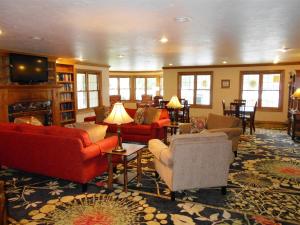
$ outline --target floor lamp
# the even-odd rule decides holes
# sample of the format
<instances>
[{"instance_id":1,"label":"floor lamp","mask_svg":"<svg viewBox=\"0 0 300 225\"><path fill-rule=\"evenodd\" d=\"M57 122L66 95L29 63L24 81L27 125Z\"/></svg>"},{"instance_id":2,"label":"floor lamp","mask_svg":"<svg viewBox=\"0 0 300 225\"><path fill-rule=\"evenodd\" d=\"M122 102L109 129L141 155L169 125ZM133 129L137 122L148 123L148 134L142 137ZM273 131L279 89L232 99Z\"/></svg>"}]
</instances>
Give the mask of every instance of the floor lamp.
<instances>
[{"instance_id":1,"label":"floor lamp","mask_svg":"<svg viewBox=\"0 0 300 225\"><path fill-rule=\"evenodd\" d=\"M111 112L105 120L104 118L104 122L111 124L115 124L117 125L118 141L118 147L112 151L119 152L124 152L127 150L123 148L121 138L121 124L123 124L133 122L133 119L129 116L121 102L116 102L118 103L115 103Z\"/></svg>"}]
</instances>

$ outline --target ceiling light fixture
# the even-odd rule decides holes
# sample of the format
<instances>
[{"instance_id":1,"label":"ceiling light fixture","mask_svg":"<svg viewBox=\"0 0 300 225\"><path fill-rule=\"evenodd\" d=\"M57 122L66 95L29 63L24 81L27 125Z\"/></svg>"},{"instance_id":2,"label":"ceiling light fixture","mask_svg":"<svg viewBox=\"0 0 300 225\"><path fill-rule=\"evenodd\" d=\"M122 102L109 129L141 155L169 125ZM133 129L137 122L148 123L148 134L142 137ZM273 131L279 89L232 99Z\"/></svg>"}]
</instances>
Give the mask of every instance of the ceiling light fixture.
<instances>
[{"instance_id":1,"label":"ceiling light fixture","mask_svg":"<svg viewBox=\"0 0 300 225\"><path fill-rule=\"evenodd\" d=\"M227 61L222 61L223 64L227 64Z\"/></svg>"},{"instance_id":2,"label":"ceiling light fixture","mask_svg":"<svg viewBox=\"0 0 300 225\"><path fill-rule=\"evenodd\" d=\"M169 66L173 66L173 64L171 63L169 63Z\"/></svg>"},{"instance_id":3,"label":"ceiling light fixture","mask_svg":"<svg viewBox=\"0 0 300 225\"><path fill-rule=\"evenodd\" d=\"M180 17L176 17L174 18L175 22L182 23L191 22L192 20L192 18L191 17L183 16L178 16Z\"/></svg>"},{"instance_id":4,"label":"ceiling light fixture","mask_svg":"<svg viewBox=\"0 0 300 225\"><path fill-rule=\"evenodd\" d=\"M81 58L83 57L79 57L75 59L78 60L81 62L85 60L86 59Z\"/></svg>"},{"instance_id":5,"label":"ceiling light fixture","mask_svg":"<svg viewBox=\"0 0 300 225\"><path fill-rule=\"evenodd\" d=\"M33 40L37 40L38 41L42 40L42 38L38 36L32 36L31 39Z\"/></svg>"},{"instance_id":6,"label":"ceiling light fixture","mask_svg":"<svg viewBox=\"0 0 300 225\"><path fill-rule=\"evenodd\" d=\"M276 50L284 53L292 49L290 48L284 47L280 49L278 49Z\"/></svg>"},{"instance_id":7,"label":"ceiling light fixture","mask_svg":"<svg viewBox=\"0 0 300 225\"><path fill-rule=\"evenodd\" d=\"M278 56L277 55L273 61L273 64L276 64L280 61L280 57Z\"/></svg>"},{"instance_id":8,"label":"ceiling light fixture","mask_svg":"<svg viewBox=\"0 0 300 225\"><path fill-rule=\"evenodd\" d=\"M168 41L168 40L164 35L160 40L161 43L167 43Z\"/></svg>"},{"instance_id":9,"label":"ceiling light fixture","mask_svg":"<svg viewBox=\"0 0 300 225\"><path fill-rule=\"evenodd\" d=\"M117 56L120 58L123 58L125 56L121 54Z\"/></svg>"},{"instance_id":10,"label":"ceiling light fixture","mask_svg":"<svg viewBox=\"0 0 300 225\"><path fill-rule=\"evenodd\" d=\"M4 34L3 33L3 32L0 28L0 35Z\"/></svg>"}]
</instances>

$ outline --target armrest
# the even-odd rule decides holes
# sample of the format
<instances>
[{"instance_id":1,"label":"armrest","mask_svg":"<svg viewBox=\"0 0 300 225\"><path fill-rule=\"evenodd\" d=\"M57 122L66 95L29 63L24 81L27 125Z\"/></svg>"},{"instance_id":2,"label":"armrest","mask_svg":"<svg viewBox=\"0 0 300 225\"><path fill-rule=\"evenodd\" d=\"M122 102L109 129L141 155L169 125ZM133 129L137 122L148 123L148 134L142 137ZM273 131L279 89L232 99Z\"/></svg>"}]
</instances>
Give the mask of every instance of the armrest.
<instances>
[{"instance_id":1,"label":"armrest","mask_svg":"<svg viewBox=\"0 0 300 225\"><path fill-rule=\"evenodd\" d=\"M97 144L93 144L87 147L82 150L83 158L83 160L88 160L96 157L101 155L101 152L99 146Z\"/></svg>"},{"instance_id":2,"label":"armrest","mask_svg":"<svg viewBox=\"0 0 300 225\"><path fill-rule=\"evenodd\" d=\"M89 116L91 117L86 117L84 118L84 122L91 122L96 121L96 116Z\"/></svg>"},{"instance_id":3,"label":"armrest","mask_svg":"<svg viewBox=\"0 0 300 225\"><path fill-rule=\"evenodd\" d=\"M173 164L172 155L170 151L168 146L164 144L161 140L157 139L151 139L148 143L149 150L155 157L156 158L166 165L169 166L170 166Z\"/></svg>"},{"instance_id":4,"label":"armrest","mask_svg":"<svg viewBox=\"0 0 300 225\"><path fill-rule=\"evenodd\" d=\"M218 129L210 129L207 131L212 132L222 132L226 133L229 139L231 140L232 138L240 136L242 133L242 129L240 128L220 128Z\"/></svg>"},{"instance_id":5,"label":"armrest","mask_svg":"<svg viewBox=\"0 0 300 225\"><path fill-rule=\"evenodd\" d=\"M169 125L170 123L170 119L162 119L160 120L159 120L155 122L154 122L151 124L151 128L161 128L165 125Z\"/></svg>"},{"instance_id":6,"label":"armrest","mask_svg":"<svg viewBox=\"0 0 300 225\"><path fill-rule=\"evenodd\" d=\"M101 153L103 154L107 151L108 151L112 150L116 148L118 144L118 137L116 136L111 136L95 143L100 149Z\"/></svg>"}]
</instances>

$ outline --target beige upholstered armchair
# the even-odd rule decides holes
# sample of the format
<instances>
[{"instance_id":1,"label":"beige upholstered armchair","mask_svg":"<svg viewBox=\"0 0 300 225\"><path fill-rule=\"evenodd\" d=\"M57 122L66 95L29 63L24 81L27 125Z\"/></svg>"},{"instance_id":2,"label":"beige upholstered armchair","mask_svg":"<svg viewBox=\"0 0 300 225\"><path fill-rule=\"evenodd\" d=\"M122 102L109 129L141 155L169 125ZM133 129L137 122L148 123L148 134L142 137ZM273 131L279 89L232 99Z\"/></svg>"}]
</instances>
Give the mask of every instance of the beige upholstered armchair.
<instances>
[{"instance_id":1,"label":"beige upholstered armchair","mask_svg":"<svg viewBox=\"0 0 300 225\"><path fill-rule=\"evenodd\" d=\"M242 131L240 119L232 116L226 116L214 114L210 113L207 118L205 124L204 129L207 129L207 131L212 132L223 132L227 134L228 138L228 139L232 141L232 150L237 156L237 152L239 140L243 130ZM183 123L179 124L179 130L181 134L192 133L193 133L193 124L191 123Z\"/></svg>"},{"instance_id":2,"label":"beige upholstered armchair","mask_svg":"<svg viewBox=\"0 0 300 225\"><path fill-rule=\"evenodd\" d=\"M149 141L149 150L154 154L154 162L156 171L165 182L171 191L171 199L175 200L175 191L197 188L222 187L222 193L226 195L226 189L230 164L233 160L232 143L227 137L225 133L212 133L205 132L198 134L190 134L176 135L172 136L169 147L156 138Z\"/></svg>"}]
</instances>

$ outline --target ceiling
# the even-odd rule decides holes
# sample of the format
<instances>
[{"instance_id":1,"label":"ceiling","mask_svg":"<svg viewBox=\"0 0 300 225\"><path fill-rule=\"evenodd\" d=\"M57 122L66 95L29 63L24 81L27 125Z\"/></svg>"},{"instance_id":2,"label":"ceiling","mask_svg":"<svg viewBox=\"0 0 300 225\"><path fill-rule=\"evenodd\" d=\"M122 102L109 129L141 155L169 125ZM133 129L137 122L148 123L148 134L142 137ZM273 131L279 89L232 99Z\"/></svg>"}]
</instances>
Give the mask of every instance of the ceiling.
<instances>
[{"instance_id":1,"label":"ceiling","mask_svg":"<svg viewBox=\"0 0 300 225\"><path fill-rule=\"evenodd\" d=\"M0 28L3 32L0 36L0 49L68 58L81 58L86 62L111 65L111 70L123 70L127 71L140 70L158 70L170 64L175 66L210 65L220 65L224 60L229 64L271 63L276 57L280 57L280 62L291 62L300 61L300 0L155 0L23 0L0 0ZM176 22L175 17L189 17L191 21L182 23ZM162 35L170 41L164 44L160 42ZM288 52L277 51L283 47L292 48Z\"/></svg>"}]
</instances>

